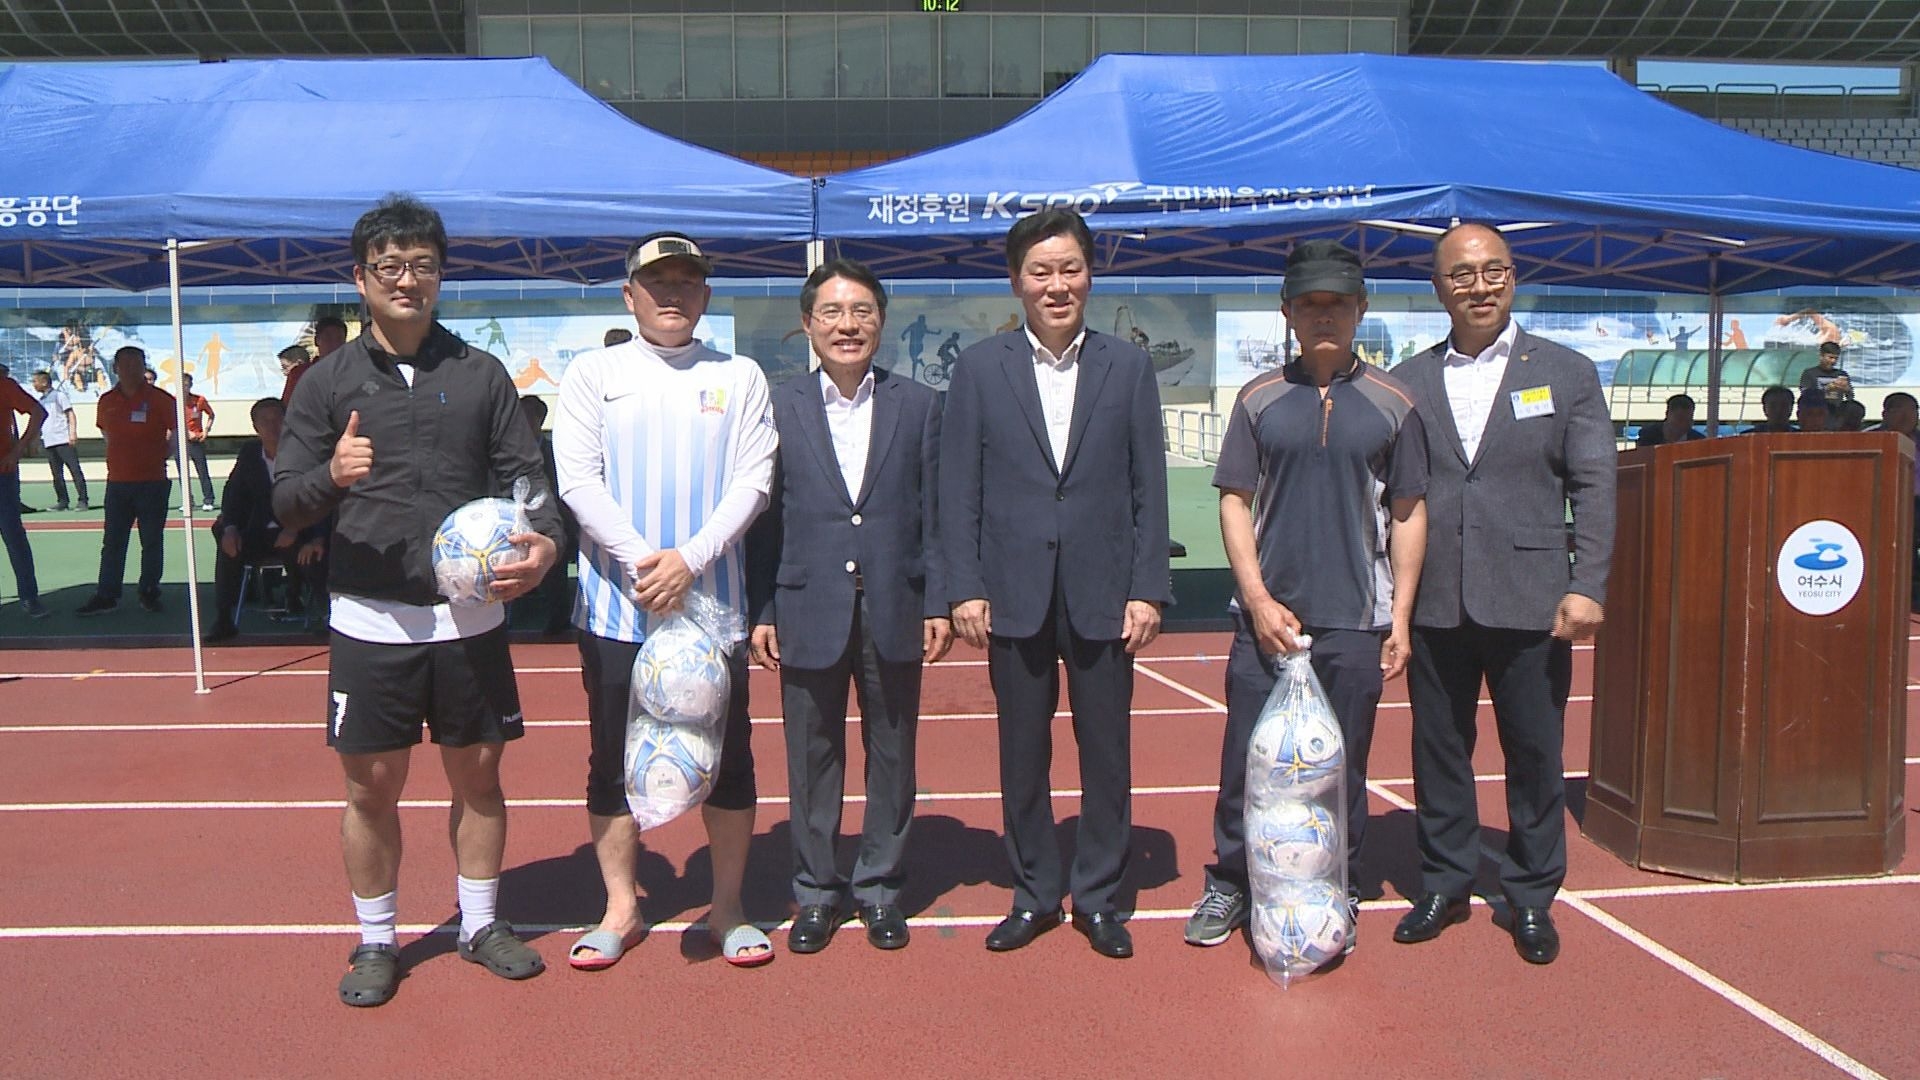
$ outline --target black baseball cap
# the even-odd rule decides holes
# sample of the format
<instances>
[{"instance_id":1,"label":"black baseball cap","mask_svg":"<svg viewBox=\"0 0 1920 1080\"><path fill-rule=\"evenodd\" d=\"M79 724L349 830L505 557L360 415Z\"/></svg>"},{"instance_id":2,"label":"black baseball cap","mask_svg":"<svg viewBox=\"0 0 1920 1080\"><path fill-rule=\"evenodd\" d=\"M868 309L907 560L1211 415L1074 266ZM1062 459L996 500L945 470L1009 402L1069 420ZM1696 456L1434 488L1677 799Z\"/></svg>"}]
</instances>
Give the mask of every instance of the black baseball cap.
<instances>
[{"instance_id":1,"label":"black baseball cap","mask_svg":"<svg viewBox=\"0 0 1920 1080\"><path fill-rule=\"evenodd\" d=\"M1354 252L1333 240L1310 240L1295 246L1288 258L1284 273L1282 298L1288 300L1314 292L1329 292L1347 295L1362 295L1365 291L1361 260Z\"/></svg>"}]
</instances>

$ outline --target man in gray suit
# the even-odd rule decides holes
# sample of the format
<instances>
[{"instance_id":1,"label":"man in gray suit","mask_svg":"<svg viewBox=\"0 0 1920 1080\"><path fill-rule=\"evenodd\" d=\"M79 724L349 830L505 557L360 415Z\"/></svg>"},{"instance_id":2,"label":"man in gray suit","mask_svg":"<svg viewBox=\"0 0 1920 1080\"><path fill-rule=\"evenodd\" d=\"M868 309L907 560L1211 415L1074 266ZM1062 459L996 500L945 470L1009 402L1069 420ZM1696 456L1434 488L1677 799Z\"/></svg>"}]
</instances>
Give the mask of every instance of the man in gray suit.
<instances>
[{"instance_id":1,"label":"man in gray suit","mask_svg":"<svg viewBox=\"0 0 1920 1080\"><path fill-rule=\"evenodd\" d=\"M1594 365L1586 357L1522 331L1510 316L1516 277L1510 248L1496 229L1467 223L1447 231L1436 245L1433 287L1452 319L1451 337L1394 369L1424 419L1429 448L1428 547L1414 615L1409 685L1413 714L1413 757L1423 894L1395 930L1397 942L1423 942L1465 918L1481 855L1472 758L1480 686L1488 684L1506 767L1509 837L1499 879L1513 912L1511 932L1518 953L1532 964L1552 963L1560 945L1548 908L1566 875L1563 715L1571 681L1571 645L1599 627L1614 530L1615 460L1612 425ZM1571 505L1573 558L1568 562L1566 514Z\"/></svg>"},{"instance_id":2,"label":"man in gray suit","mask_svg":"<svg viewBox=\"0 0 1920 1080\"><path fill-rule=\"evenodd\" d=\"M833 260L811 273L800 296L801 318L820 371L790 380L773 394L774 419L782 440L769 507L747 537L753 658L781 676L793 843L793 891L800 908L788 938L793 953L815 953L826 947L844 916L849 891L875 948L898 949L910 939L898 899L915 794L915 744L923 666L946 654L953 640L933 533L942 409L932 388L872 365L884 323L886 293L869 269L852 260ZM842 808L849 680L859 697L867 795L861 843L849 883L834 858Z\"/></svg>"},{"instance_id":3,"label":"man in gray suit","mask_svg":"<svg viewBox=\"0 0 1920 1080\"><path fill-rule=\"evenodd\" d=\"M1083 792L1071 880L1075 922L1101 956L1130 957L1132 940L1115 910L1130 844L1130 716L1133 656L1159 634L1161 606L1170 600L1165 454L1156 377L1145 350L1084 325L1094 252L1091 233L1077 213L1050 209L1019 220L1006 235L1011 287L1024 308L1026 329L989 337L963 351L950 385L942 447L940 526L956 634L973 646L986 648L996 698L1006 843L1015 878L1014 908L986 939L990 951L1018 950L1061 921L1066 880L1055 835L1049 780L1060 663L1065 661Z\"/></svg>"}]
</instances>

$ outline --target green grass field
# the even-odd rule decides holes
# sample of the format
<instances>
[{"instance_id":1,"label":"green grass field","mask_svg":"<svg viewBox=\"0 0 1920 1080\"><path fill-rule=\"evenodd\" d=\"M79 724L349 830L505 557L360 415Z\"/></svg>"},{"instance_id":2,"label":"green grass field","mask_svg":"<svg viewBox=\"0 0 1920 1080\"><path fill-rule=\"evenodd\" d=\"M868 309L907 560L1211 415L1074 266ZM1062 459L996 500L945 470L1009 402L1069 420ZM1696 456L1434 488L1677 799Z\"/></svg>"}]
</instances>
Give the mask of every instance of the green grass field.
<instances>
[{"instance_id":1,"label":"green grass field","mask_svg":"<svg viewBox=\"0 0 1920 1080\"><path fill-rule=\"evenodd\" d=\"M98 503L105 496L101 462L87 462L94 510L26 514L42 599L53 613L47 620L29 620L16 602L18 589L9 568L1 571L0 640L16 646L41 638L177 635L184 642L187 627L186 554L179 528L167 532L162 613L146 614L132 600L139 562L138 534L130 541L122 606L114 613L82 620L72 613L92 594L98 573L103 515ZM1168 472L1171 537L1186 547L1187 555L1171 563L1177 605L1166 614L1171 624L1189 628L1221 624L1231 587L1217 525L1217 499L1208 467L1172 467ZM208 528L211 515L195 514L195 541L203 619L211 620L214 543ZM29 460L23 468L22 501L30 507L50 508L56 502L43 461ZM263 612L250 605L241 627L247 635L299 632L298 625L271 623ZM542 613L536 600L516 605L515 628L532 629L540 624ZM217 491L232 462L216 459L211 463ZM92 527L57 531L34 527L55 521Z\"/></svg>"}]
</instances>

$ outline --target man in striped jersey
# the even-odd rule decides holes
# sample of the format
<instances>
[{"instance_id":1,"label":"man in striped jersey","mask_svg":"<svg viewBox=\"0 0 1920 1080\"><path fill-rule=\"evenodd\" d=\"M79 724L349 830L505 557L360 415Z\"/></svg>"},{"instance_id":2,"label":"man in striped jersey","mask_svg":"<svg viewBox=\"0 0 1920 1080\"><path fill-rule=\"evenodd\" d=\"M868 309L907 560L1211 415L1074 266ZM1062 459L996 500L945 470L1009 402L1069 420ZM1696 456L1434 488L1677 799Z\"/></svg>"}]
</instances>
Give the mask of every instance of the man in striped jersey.
<instances>
[{"instance_id":1,"label":"man in striped jersey","mask_svg":"<svg viewBox=\"0 0 1920 1080\"><path fill-rule=\"evenodd\" d=\"M632 663L646 635L696 588L739 610L746 606L741 538L767 503L777 439L765 377L753 359L713 351L692 336L710 298L710 263L690 238L661 232L631 246L623 295L639 331L635 339L575 358L563 378L553 434L561 497L579 520L579 598L576 608L591 733L587 801L592 837L607 893L607 909L598 927L575 943L569 963L595 971L612 965L642 931L634 874L637 836L625 796L624 755ZM745 919L740 897L756 800L747 705L746 648L733 653L732 691L714 787L702 810L712 857L713 891L708 926L728 961L746 967L772 959L771 941Z\"/></svg>"}]
</instances>

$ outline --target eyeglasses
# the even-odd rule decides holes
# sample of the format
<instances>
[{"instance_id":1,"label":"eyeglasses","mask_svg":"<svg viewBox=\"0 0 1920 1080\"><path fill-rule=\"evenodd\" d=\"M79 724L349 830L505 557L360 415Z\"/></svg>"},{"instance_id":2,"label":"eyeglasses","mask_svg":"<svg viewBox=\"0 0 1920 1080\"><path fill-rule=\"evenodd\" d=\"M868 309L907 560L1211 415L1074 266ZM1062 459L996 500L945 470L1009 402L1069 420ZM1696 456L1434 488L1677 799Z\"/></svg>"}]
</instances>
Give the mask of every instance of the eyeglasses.
<instances>
[{"instance_id":1,"label":"eyeglasses","mask_svg":"<svg viewBox=\"0 0 1920 1080\"><path fill-rule=\"evenodd\" d=\"M1471 288L1477 278L1482 279L1489 288L1499 288L1510 282L1515 268L1505 265L1489 265L1478 269L1464 268L1450 272L1444 276L1455 289L1463 290Z\"/></svg>"},{"instance_id":2,"label":"eyeglasses","mask_svg":"<svg viewBox=\"0 0 1920 1080\"><path fill-rule=\"evenodd\" d=\"M380 281L387 284L397 283L405 273L411 272L417 281L430 281L440 279L442 267L438 260L424 259L412 261L386 260L376 263L363 263L362 266L369 271Z\"/></svg>"},{"instance_id":3,"label":"eyeglasses","mask_svg":"<svg viewBox=\"0 0 1920 1080\"><path fill-rule=\"evenodd\" d=\"M837 324L847 315L851 315L858 324L871 324L877 321L879 314L878 306L870 304L855 304L848 307L837 305L829 305L814 309L812 313L814 318L830 324Z\"/></svg>"}]
</instances>

